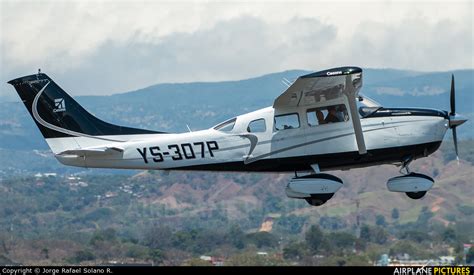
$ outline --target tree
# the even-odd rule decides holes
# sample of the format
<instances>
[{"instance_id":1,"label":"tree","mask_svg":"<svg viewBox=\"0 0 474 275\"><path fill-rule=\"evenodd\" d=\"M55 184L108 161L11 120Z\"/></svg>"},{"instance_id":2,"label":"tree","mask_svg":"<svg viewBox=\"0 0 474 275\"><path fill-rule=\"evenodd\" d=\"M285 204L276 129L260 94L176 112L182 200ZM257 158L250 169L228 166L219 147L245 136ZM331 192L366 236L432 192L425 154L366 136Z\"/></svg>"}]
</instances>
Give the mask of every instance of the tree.
<instances>
[{"instance_id":1,"label":"tree","mask_svg":"<svg viewBox=\"0 0 474 275\"><path fill-rule=\"evenodd\" d=\"M417 242L420 243L424 241L429 241L431 240L431 236L428 233L420 231L412 230L406 230L408 231L403 231L400 236L401 240L402 239L412 240Z\"/></svg>"},{"instance_id":2,"label":"tree","mask_svg":"<svg viewBox=\"0 0 474 275\"><path fill-rule=\"evenodd\" d=\"M408 253L413 255L414 254L413 252L417 250L417 248L413 243L409 241L404 240L402 241L395 242L389 250L389 255L394 256L402 255L403 254Z\"/></svg>"},{"instance_id":3,"label":"tree","mask_svg":"<svg viewBox=\"0 0 474 275\"><path fill-rule=\"evenodd\" d=\"M264 209L265 209L269 212L281 212L284 206L284 205L280 197L272 196L268 196L264 201Z\"/></svg>"},{"instance_id":4,"label":"tree","mask_svg":"<svg viewBox=\"0 0 474 275\"><path fill-rule=\"evenodd\" d=\"M192 258L188 260L187 260L184 265L187 266L212 266L212 263L210 261L206 261L199 258Z\"/></svg>"},{"instance_id":5,"label":"tree","mask_svg":"<svg viewBox=\"0 0 474 275\"><path fill-rule=\"evenodd\" d=\"M306 232L305 237L305 239L307 242L308 247L314 252L316 252L321 249L322 245L324 241L324 234L322 230L316 225L312 225L310 229Z\"/></svg>"},{"instance_id":6,"label":"tree","mask_svg":"<svg viewBox=\"0 0 474 275\"><path fill-rule=\"evenodd\" d=\"M172 230L168 227L162 226L154 226L145 233L144 241L143 241L145 245L153 249L164 249L170 246L171 246L171 242L173 234Z\"/></svg>"},{"instance_id":7,"label":"tree","mask_svg":"<svg viewBox=\"0 0 474 275\"><path fill-rule=\"evenodd\" d=\"M399 218L399 210L397 208L393 208L391 214L392 219L394 220L398 220Z\"/></svg>"},{"instance_id":8,"label":"tree","mask_svg":"<svg viewBox=\"0 0 474 275\"><path fill-rule=\"evenodd\" d=\"M225 233L221 231L213 230L200 230L196 235L191 245L187 250L192 252L198 254L208 253L218 247L226 243L227 243L227 237Z\"/></svg>"},{"instance_id":9,"label":"tree","mask_svg":"<svg viewBox=\"0 0 474 275\"><path fill-rule=\"evenodd\" d=\"M276 237L272 234L268 232L258 232L256 233L248 234L247 237L249 241L250 242L255 244L258 248L267 247L274 247L278 245L278 241Z\"/></svg>"},{"instance_id":10,"label":"tree","mask_svg":"<svg viewBox=\"0 0 474 275\"><path fill-rule=\"evenodd\" d=\"M346 221L338 217L336 217L322 216L319 221L319 225L320 225L322 229L329 230L334 230L343 229L347 227L347 225Z\"/></svg>"},{"instance_id":11,"label":"tree","mask_svg":"<svg viewBox=\"0 0 474 275\"><path fill-rule=\"evenodd\" d=\"M372 242L380 244L384 244L388 239L388 234L383 228L378 226L374 227L370 227L370 226L364 224L361 228L360 237L361 239L366 241L368 242Z\"/></svg>"},{"instance_id":12,"label":"tree","mask_svg":"<svg viewBox=\"0 0 474 275\"><path fill-rule=\"evenodd\" d=\"M193 230L188 230L190 231L179 231L174 234L173 234L171 243L174 248L177 248L183 250L187 250L187 251L191 250L195 240L196 239L197 231Z\"/></svg>"},{"instance_id":13,"label":"tree","mask_svg":"<svg viewBox=\"0 0 474 275\"><path fill-rule=\"evenodd\" d=\"M355 243L356 239L357 238L353 235L349 233L345 232L333 232L328 234L327 238L330 244L335 247L339 249L348 248L353 248Z\"/></svg>"},{"instance_id":14,"label":"tree","mask_svg":"<svg viewBox=\"0 0 474 275\"><path fill-rule=\"evenodd\" d=\"M443 241L450 243L456 241L456 233L454 229L452 228L448 228L443 232L442 237Z\"/></svg>"},{"instance_id":15,"label":"tree","mask_svg":"<svg viewBox=\"0 0 474 275\"><path fill-rule=\"evenodd\" d=\"M97 245L98 243L105 242L114 242L116 239L116 231L112 228L108 228L104 230L99 230L95 232L90 241L91 244L93 245Z\"/></svg>"},{"instance_id":16,"label":"tree","mask_svg":"<svg viewBox=\"0 0 474 275\"><path fill-rule=\"evenodd\" d=\"M474 262L474 246L473 247L472 245L466 254L466 264L473 264Z\"/></svg>"},{"instance_id":17,"label":"tree","mask_svg":"<svg viewBox=\"0 0 474 275\"><path fill-rule=\"evenodd\" d=\"M149 257L153 262L154 265L161 263L165 257L164 256L163 252L159 249L153 249L149 250Z\"/></svg>"},{"instance_id":18,"label":"tree","mask_svg":"<svg viewBox=\"0 0 474 275\"><path fill-rule=\"evenodd\" d=\"M228 237L231 244L238 249L243 249L245 246L245 235L244 233L238 225L234 225L230 228L229 232Z\"/></svg>"},{"instance_id":19,"label":"tree","mask_svg":"<svg viewBox=\"0 0 474 275\"><path fill-rule=\"evenodd\" d=\"M394 243L393 243L389 250L389 255L394 256L402 255L405 254L409 254L411 257L420 259L424 259L434 257L437 255L433 255L433 251L428 250L415 243L411 241L405 240L401 240Z\"/></svg>"},{"instance_id":20,"label":"tree","mask_svg":"<svg viewBox=\"0 0 474 275\"><path fill-rule=\"evenodd\" d=\"M370 262L366 255L360 255L350 254L343 257L341 256L326 257L321 264L321 265L332 266L365 266L369 265Z\"/></svg>"},{"instance_id":21,"label":"tree","mask_svg":"<svg viewBox=\"0 0 474 275\"><path fill-rule=\"evenodd\" d=\"M334 256L332 257L328 257L322 260L321 265L326 266L345 266L346 264L346 257L338 256Z\"/></svg>"},{"instance_id":22,"label":"tree","mask_svg":"<svg viewBox=\"0 0 474 275\"><path fill-rule=\"evenodd\" d=\"M277 266L286 265L285 261L279 257L272 255L258 255L254 252L246 252L232 255L229 259L225 261L225 266Z\"/></svg>"},{"instance_id":23,"label":"tree","mask_svg":"<svg viewBox=\"0 0 474 275\"><path fill-rule=\"evenodd\" d=\"M283 249L283 255L285 259L289 259L298 260L303 258L303 257L306 253L306 249L307 249L304 243L297 242L293 242L289 244Z\"/></svg>"},{"instance_id":24,"label":"tree","mask_svg":"<svg viewBox=\"0 0 474 275\"><path fill-rule=\"evenodd\" d=\"M298 216L291 214L292 215L284 216L280 217L277 221L276 225L280 227L285 231L291 234L299 234L301 231L304 224L305 223L307 218L305 217Z\"/></svg>"},{"instance_id":25,"label":"tree","mask_svg":"<svg viewBox=\"0 0 474 275\"><path fill-rule=\"evenodd\" d=\"M373 235L371 239L374 242L378 244L383 244L387 242L388 238L388 234L383 228L379 227L375 227L372 231L372 235Z\"/></svg>"},{"instance_id":26,"label":"tree","mask_svg":"<svg viewBox=\"0 0 474 275\"><path fill-rule=\"evenodd\" d=\"M138 259L143 259L148 257L149 253L149 249L143 246L132 244L128 244L124 247L125 252L126 250L125 255L128 257Z\"/></svg>"},{"instance_id":27,"label":"tree","mask_svg":"<svg viewBox=\"0 0 474 275\"><path fill-rule=\"evenodd\" d=\"M384 216L379 214L379 215L376 216L376 225L381 226L385 226L386 224L385 218Z\"/></svg>"},{"instance_id":28,"label":"tree","mask_svg":"<svg viewBox=\"0 0 474 275\"><path fill-rule=\"evenodd\" d=\"M74 263L79 263L83 261L90 261L95 259L96 258L94 254L89 250L79 250L81 251L77 251L74 256L71 260Z\"/></svg>"},{"instance_id":29,"label":"tree","mask_svg":"<svg viewBox=\"0 0 474 275\"><path fill-rule=\"evenodd\" d=\"M429 207L424 206L421 211L418 217L417 221L418 225L422 226L422 227L426 228L427 225L429 221L434 215L428 208Z\"/></svg>"},{"instance_id":30,"label":"tree","mask_svg":"<svg viewBox=\"0 0 474 275\"><path fill-rule=\"evenodd\" d=\"M364 240L368 242L369 242L371 238L371 234L369 226L365 224L364 223L361 227L360 232L360 239Z\"/></svg>"}]
</instances>

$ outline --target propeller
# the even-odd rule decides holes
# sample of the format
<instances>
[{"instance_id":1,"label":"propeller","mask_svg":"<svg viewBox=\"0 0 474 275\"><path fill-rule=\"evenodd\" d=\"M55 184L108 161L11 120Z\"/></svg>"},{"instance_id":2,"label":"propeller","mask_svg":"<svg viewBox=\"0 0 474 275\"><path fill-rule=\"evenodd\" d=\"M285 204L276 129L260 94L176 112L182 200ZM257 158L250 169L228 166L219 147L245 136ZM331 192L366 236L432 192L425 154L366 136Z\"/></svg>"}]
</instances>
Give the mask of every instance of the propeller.
<instances>
[{"instance_id":1,"label":"propeller","mask_svg":"<svg viewBox=\"0 0 474 275\"><path fill-rule=\"evenodd\" d=\"M455 83L454 76L452 73L451 81L451 85L450 100L450 104L451 110L450 115L455 115Z\"/></svg>"},{"instance_id":2,"label":"propeller","mask_svg":"<svg viewBox=\"0 0 474 275\"><path fill-rule=\"evenodd\" d=\"M452 129L453 139L457 161L459 162L458 148L457 137L456 127L462 124L468 120L464 117L458 114L456 114L455 95L455 83L454 76L452 73L451 82L450 103L451 110L449 114L449 127Z\"/></svg>"}]
</instances>

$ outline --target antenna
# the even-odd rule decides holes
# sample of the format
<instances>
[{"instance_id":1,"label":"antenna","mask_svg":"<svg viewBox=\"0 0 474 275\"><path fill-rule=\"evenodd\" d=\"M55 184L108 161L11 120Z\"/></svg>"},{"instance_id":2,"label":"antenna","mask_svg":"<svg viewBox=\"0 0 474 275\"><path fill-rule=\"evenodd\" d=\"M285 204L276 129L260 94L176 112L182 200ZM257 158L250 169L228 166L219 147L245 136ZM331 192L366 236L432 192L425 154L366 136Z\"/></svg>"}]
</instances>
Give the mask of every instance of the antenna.
<instances>
[{"instance_id":1,"label":"antenna","mask_svg":"<svg viewBox=\"0 0 474 275\"><path fill-rule=\"evenodd\" d=\"M186 126L189 132L193 132L192 131L188 125L187 123Z\"/></svg>"},{"instance_id":2,"label":"antenna","mask_svg":"<svg viewBox=\"0 0 474 275\"><path fill-rule=\"evenodd\" d=\"M284 78L281 80L284 85L288 87L289 87L294 83L285 78Z\"/></svg>"}]
</instances>

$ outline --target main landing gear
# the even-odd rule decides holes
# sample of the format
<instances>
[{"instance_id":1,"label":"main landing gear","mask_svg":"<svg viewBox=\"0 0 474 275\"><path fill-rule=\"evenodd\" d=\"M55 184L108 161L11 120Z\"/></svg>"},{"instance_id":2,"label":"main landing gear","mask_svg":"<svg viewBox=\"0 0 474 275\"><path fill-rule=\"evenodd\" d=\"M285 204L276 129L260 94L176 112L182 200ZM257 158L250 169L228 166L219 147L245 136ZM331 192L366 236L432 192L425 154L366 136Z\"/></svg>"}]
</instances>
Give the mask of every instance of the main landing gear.
<instances>
[{"instance_id":1,"label":"main landing gear","mask_svg":"<svg viewBox=\"0 0 474 275\"><path fill-rule=\"evenodd\" d=\"M315 173L304 176L299 176L295 173L295 177L291 179L285 190L288 197L292 198L305 199L310 205L314 206L318 206L322 205L332 198L335 192L336 192L343 186L343 181L339 178L335 176L328 174L320 173L318 165L314 165L313 168Z\"/></svg>"},{"instance_id":2,"label":"main landing gear","mask_svg":"<svg viewBox=\"0 0 474 275\"><path fill-rule=\"evenodd\" d=\"M312 165L313 173L303 176L298 176L295 172L295 177L291 179L287 186L285 191L288 197L293 198L303 199L307 201L307 203L313 206L320 206L324 204L333 197L336 192L342 187L343 181L339 178L330 174L320 173L319 166L317 165ZM388 190L394 192L402 192L412 199L422 199L432 187L435 181L430 177L426 175L409 171L409 165L413 159L412 157L407 157L402 162L402 166L399 172L404 175L391 178L387 181Z\"/></svg>"},{"instance_id":3,"label":"main landing gear","mask_svg":"<svg viewBox=\"0 0 474 275\"><path fill-rule=\"evenodd\" d=\"M305 198L305 199L307 202L309 204L313 206L320 206L327 202L327 201L333 197L334 193L330 193L332 194L311 194L310 197Z\"/></svg>"}]
</instances>

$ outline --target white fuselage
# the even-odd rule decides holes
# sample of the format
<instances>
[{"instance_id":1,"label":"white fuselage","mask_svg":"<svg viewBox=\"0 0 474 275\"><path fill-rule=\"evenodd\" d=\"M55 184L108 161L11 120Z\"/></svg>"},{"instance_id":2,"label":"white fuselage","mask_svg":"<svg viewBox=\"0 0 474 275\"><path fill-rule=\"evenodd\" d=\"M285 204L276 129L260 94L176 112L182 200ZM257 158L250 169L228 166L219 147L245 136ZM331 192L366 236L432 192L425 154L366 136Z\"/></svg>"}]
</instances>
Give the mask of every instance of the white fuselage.
<instances>
[{"instance_id":1,"label":"white fuselage","mask_svg":"<svg viewBox=\"0 0 474 275\"><path fill-rule=\"evenodd\" d=\"M81 137L73 137L46 139L55 154L71 147L72 138L79 148L89 148L104 145L117 147L123 149L123 153L97 156L74 157L56 155L59 161L67 165L86 167L137 169L157 169L246 171L247 166L250 172L260 170L251 168L266 161L305 158L304 162L325 166L318 157L329 155L338 158L358 151L350 116L348 121L314 126L309 126L306 113L308 107L289 110L279 110L277 114L272 106L236 117L235 125L231 131L221 131L213 128L205 130L175 134L161 134L122 136L102 136L97 138ZM366 147L369 152L376 150L403 148L409 146L441 142L448 127L448 120L439 116L411 116L396 116L365 118L361 119ZM275 130L273 116L283 113L298 113L300 127L292 129ZM250 122L264 118L266 131L250 133L246 130ZM346 168L350 168L351 164L329 166L327 170ZM353 167L369 166L370 162L363 165L355 163ZM260 171L273 171L269 166ZM301 169L288 168L288 170L305 170L303 166ZM240 167L234 170L236 162ZM281 167L274 171L283 171ZM400 161L388 160L393 163ZM221 166L217 170L216 165ZM310 160L314 156L314 161Z\"/></svg>"}]
</instances>

